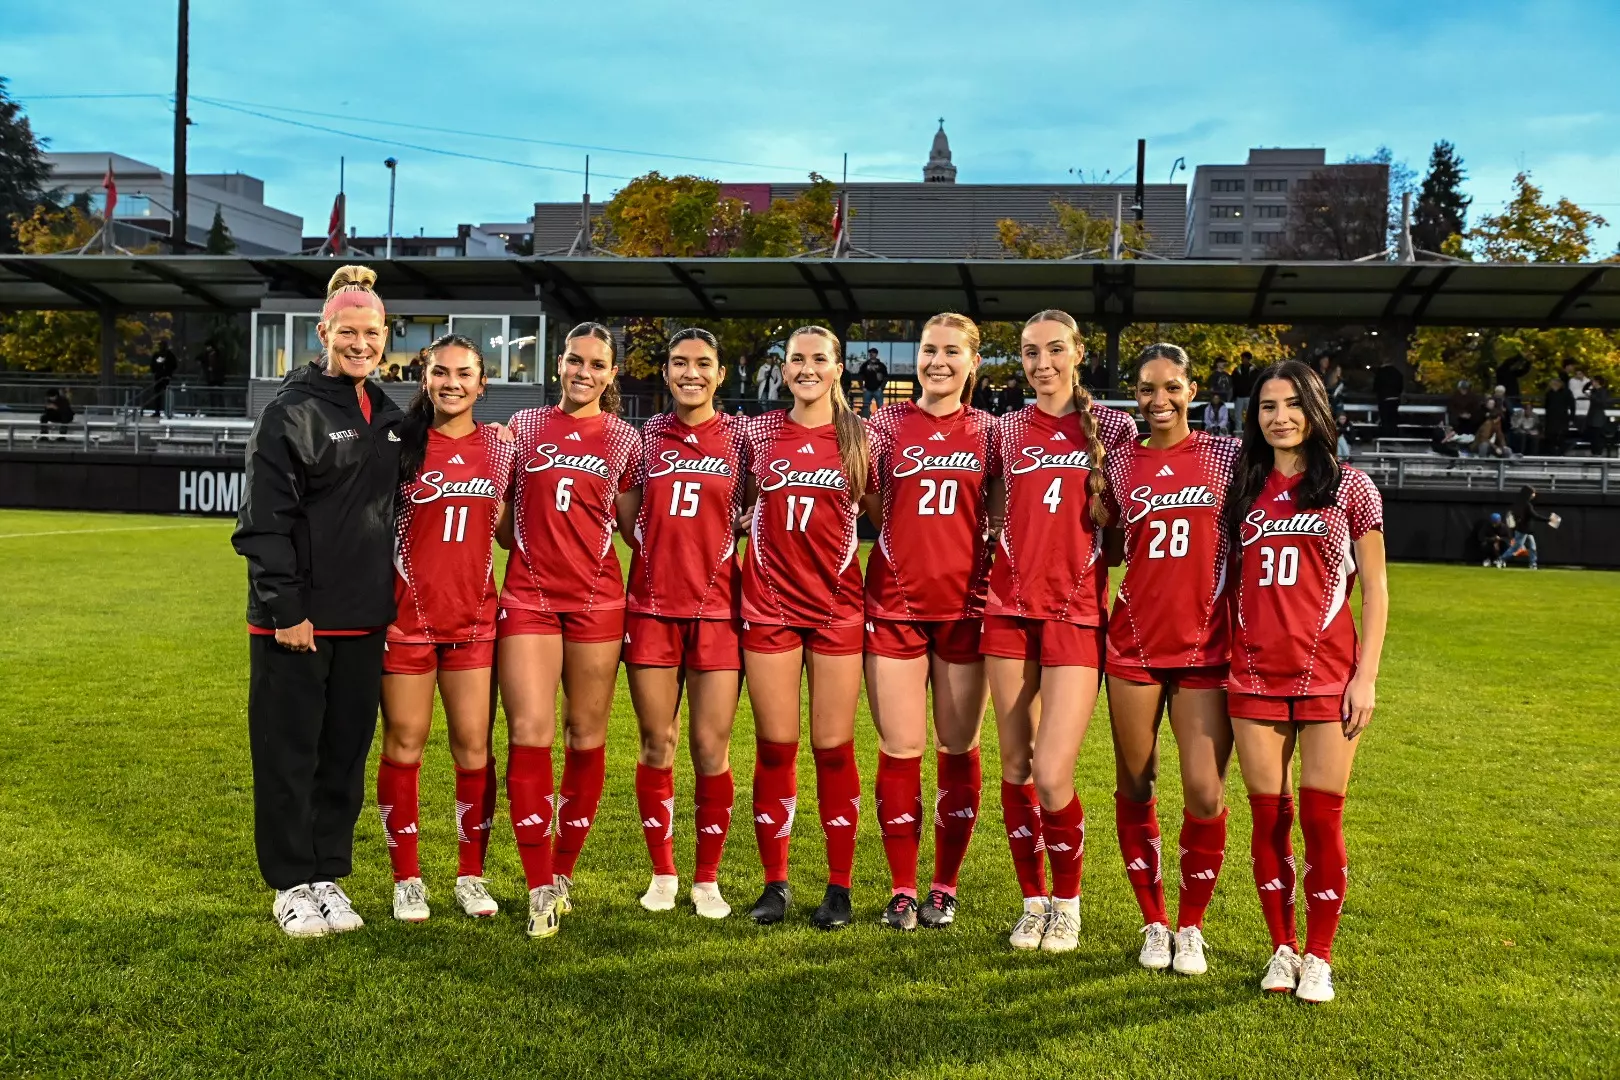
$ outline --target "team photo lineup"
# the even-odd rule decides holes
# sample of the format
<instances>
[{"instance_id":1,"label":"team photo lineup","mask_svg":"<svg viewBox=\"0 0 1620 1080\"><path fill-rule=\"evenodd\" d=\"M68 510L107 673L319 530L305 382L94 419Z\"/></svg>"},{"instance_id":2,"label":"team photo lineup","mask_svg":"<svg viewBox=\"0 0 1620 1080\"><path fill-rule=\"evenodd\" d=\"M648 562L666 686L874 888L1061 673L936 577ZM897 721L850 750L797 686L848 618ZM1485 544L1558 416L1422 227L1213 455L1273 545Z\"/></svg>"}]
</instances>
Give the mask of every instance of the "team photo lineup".
<instances>
[{"instance_id":1,"label":"team photo lineup","mask_svg":"<svg viewBox=\"0 0 1620 1080\"><path fill-rule=\"evenodd\" d=\"M843 393L844 346L829 328L807 325L788 334L780 372L791 405L752 417L717 410L726 362L709 330L685 328L671 336L661 370L671 407L637 429L618 416L616 337L598 322L572 327L556 360L561 404L519 410L505 426L473 420L487 377L478 343L450 334L429 346L417 394L402 411L374 383L390 329L372 270L343 265L332 277L318 328L323 356L289 374L254 426L234 547L247 563L255 847L277 926L296 938L354 930L364 924L345 888L380 704L381 752L374 791L393 874L392 917L422 923L451 889L423 882L418 787L439 696L455 774L456 906L473 918L498 914L484 871L502 777L528 901L527 936L555 936L575 910L574 877L603 798L607 730L622 661L640 737L633 791L652 873L639 904L665 918L734 916L717 878L734 811L753 818L761 892L739 916L764 926L798 918L788 874L805 716L828 878L810 924L829 931L869 918L897 931L950 928L960 903L1006 911L1010 948L1067 954L1080 943L1087 814L1104 793L1076 791L1076 763L1100 695L1105 699L1115 758L1114 818L1123 870L1142 912L1140 965L1195 977L1208 971L1204 920L1227 854L1227 775L1235 753L1254 823L1248 851L1273 954L1221 961L1252 964L1260 991L1332 1001L1333 942L1349 882L1343 820L1354 755L1373 717L1388 610L1381 495L1366 475L1338 460L1327 390L1311 366L1283 360L1260 371L1234 438L1192 428L1193 360L1175 343L1150 344L1130 365L1142 432L1129 414L1094 402L1078 378L1085 356L1077 321L1060 310L1037 311L1022 324L1018 358L1034 401L998 419L968 404L980 360L978 326L954 312L925 321L917 348L918 397L859 416ZM980 737L997 740L1001 776L990 778L1021 896L958 896L958 874L982 813L996 820L979 764ZM1161 719L1169 717L1184 797L1174 911L1167 902L1157 797ZM874 814L891 880L887 901L851 895L857 828ZM751 702L756 742L752 777L733 777L729 753L741 693ZM856 715L863 689L878 735L877 761L856 758ZM677 807L674 771L685 752L696 775L693 807ZM491 747L497 699L508 721L504 774ZM921 775L932 734L938 797L925 807ZM932 822L933 867L918 866L924 828ZM860 518L878 537L862 567ZM615 531L631 551L627 576L615 548ZM1303 873L1296 872L1295 818L1302 833ZM496 547L510 552L498 582ZM1111 598L1109 566L1124 566Z\"/></svg>"}]
</instances>

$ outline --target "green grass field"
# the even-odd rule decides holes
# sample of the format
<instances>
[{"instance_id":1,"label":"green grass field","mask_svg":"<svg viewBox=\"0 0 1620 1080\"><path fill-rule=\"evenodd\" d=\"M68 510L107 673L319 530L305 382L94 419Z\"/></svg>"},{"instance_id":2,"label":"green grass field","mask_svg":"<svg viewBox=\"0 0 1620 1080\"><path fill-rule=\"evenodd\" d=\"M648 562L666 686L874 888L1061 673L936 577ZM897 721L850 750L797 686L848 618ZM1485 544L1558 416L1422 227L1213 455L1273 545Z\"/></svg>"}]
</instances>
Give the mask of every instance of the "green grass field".
<instances>
[{"instance_id":1,"label":"green grass field","mask_svg":"<svg viewBox=\"0 0 1620 1080\"><path fill-rule=\"evenodd\" d=\"M1347 812L1352 885L1336 953L1337 1002L1315 1009L1255 989L1269 949L1247 865L1248 804L1233 769L1230 858L1208 919L1212 973L1194 981L1136 967L1139 920L1114 846L1107 722L1096 724L1080 758L1079 789L1092 813L1081 950L1065 958L1011 953L1003 937L1019 901L996 807L993 734L985 746L986 813L963 874L961 918L951 932L897 935L876 926L887 879L871 813L862 820L856 875L857 927L829 936L807 926L823 870L816 814L802 806L794 845L798 909L788 926L763 931L740 918L710 925L686 910L652 917L635 903L648 875L632 794L635 724L622 688L609 741L608 791L576 881L577 910L556 939L532 943L522 935L522 883L502 806L489 872L503 915L482 923L461 917L449 895L455 865L450 762L439 733L423 774L423 862L438 903L432 922L406 927L389 919L390 875L376 814L362 816L350 891L370 926L340 938L293 942L276 931L253 860L246 710L245 574L222 521L0 511L0 555L9 567L0 612L0 1076L423 1076L1070 1077L1620 1075L1620 1013L1614 859L1620 851L1619 575L1404 565L1391 568L1393 612L1377 717L1365 738ZM759 880L746 813L731 834L720 883L734 905L747 907ZM745 807L753 745L745 700L733 760ZM680 762L679 858L689 874L691 770ZM858 747L868 793L876 741L863 717ZM1180 803L1173 779L1163 787L1161 814L1171 838ZM803 798L815 791L804 753Z\"/></svg>"}]
</instances>

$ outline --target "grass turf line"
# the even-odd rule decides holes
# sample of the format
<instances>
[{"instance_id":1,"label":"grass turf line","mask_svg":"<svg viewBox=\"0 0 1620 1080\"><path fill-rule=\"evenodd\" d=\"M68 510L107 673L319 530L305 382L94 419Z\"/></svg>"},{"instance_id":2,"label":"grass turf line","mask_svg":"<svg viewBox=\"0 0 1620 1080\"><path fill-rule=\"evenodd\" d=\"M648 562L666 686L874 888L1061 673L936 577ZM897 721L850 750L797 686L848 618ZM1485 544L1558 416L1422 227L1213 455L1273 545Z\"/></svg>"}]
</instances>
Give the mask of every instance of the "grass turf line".
<instances>
[{"instance_id":1,"label":"grass turf line","mask_svg":"<svg viewBox=\"0 0 1620 1080\"><path fill-rule=\"evenodd\" d=\"M856 729L865 793L850 932L825 936L808 927L824 871L809 752L801 753L801 806L793 846L796 907L788 925L698 920L683 900L692 858L692 772L683 747L677 764L677 850L684 876L680 909L648 915L635 902L649 874L633 799L635 726L622 683L608 739L608 784L577 875L577 910L555 940L523 938L521 877L502 800L488 872L503 911L485 923L462 918L450 894L455 866L452 773L441 721L423 768L422 854L434 919L421 927L390 920L387 856L370 794L348 887L369 927L314 943L284 939L268 918L268 897L253 868L242 562L229 550L227 522L0 510L0 550L12 557L0 621L0 1076L573 1075L1044 1077L1614 1075L1620 1071L1620 986L1608 857L1620 849L1618 678L1605 646L1620 633L1620 575L1396 564L1378 715L1367 735L1346 811L1352 883L1336 952L1339 1001L1315 1010L1255 989L1269 949L1247 867L1248 808L1234 767L1228 862L1207 921L1212 972L1200 980L1135 967L1138 919L1112 834L1110 737L1101 709L1081 755L1077 787L1091 812L1081 949L1066 957L1013 954L1004 943L1019 898L1000 828L993 723L985 744L986 803L962 878L958 926L946 933L888 933L876 925L887 887L880 841L870 813L876 741L864 711ZM729 838L720 884L735 908L751 903L760 883L746 803L752 764L751 718L745 696L733 742L741 811ZM1179 822L1174 745L1166 741L1160 809L1169 847Z\"/></svg>"}]
</instances>

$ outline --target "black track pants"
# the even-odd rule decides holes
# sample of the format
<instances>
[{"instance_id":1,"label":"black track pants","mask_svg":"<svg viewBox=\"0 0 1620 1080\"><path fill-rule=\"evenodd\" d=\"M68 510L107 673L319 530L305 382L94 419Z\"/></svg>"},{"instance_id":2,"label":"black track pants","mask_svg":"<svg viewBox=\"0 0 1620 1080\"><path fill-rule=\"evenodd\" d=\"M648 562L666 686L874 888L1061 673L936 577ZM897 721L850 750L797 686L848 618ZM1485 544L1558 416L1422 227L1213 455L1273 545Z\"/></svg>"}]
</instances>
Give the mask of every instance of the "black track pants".
<instances>
[{"instance_id":1,"label":"black track pants","mask_svg":"<svg viewBox=\"0 0 1620 1080\"><path fill-rule=\"evenodd\" d=\"M365 766L377 723L385 633L380 631L357 637L317 637L314 653L293 652L279 646L271 635L250 635L249 729L254 778L255 838L259 867L266 883L277 889L347 876L351 871L354 828L364 801Z\"/></svg>"}]
</instances>

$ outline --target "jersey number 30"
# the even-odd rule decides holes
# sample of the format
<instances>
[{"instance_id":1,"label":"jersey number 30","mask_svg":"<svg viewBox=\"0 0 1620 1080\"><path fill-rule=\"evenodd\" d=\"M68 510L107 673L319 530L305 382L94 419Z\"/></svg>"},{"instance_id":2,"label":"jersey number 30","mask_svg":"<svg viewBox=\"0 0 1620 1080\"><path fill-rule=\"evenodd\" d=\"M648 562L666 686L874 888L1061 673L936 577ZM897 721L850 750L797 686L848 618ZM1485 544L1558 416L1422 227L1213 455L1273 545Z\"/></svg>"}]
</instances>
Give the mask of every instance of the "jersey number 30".
<instances>
[{"instance_id":1,"label":"jersey number 30","mask_svg":"<svg viewBox=\"0 0 1620 1080\"><path fill-rule=\"evenodd\" d=\"M1261 562L1261 575L1257 583L1260 587L1273 585L1288 586L1297 583L1299 567L1299 549L1294 546L1284 546L1276 549L1268 546L1260 548Z\"/></svg>"}]
</instances>

